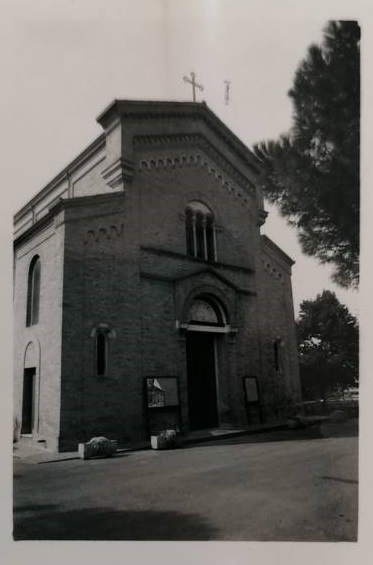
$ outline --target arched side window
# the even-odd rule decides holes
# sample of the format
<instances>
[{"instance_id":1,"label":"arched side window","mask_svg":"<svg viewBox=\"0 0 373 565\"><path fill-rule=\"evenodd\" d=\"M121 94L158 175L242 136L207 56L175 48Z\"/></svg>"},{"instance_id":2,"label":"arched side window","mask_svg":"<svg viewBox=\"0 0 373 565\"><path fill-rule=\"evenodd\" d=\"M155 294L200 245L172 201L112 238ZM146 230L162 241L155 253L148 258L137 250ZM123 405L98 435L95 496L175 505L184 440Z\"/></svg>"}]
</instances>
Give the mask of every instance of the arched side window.
<instances>
[{"instance_id":1,"label":"arched side window","mask_svg":"<svg viewBox=\"0 0 373 565\"><path fill-rule=\"evenodd\" d=\"M111 329L107 323L100 323L92 329L90 335L94 340L94 374L99 377L107 377L109 374L109 348L110 350L109 341L116 338L116 333L114 329Z\"/></svg>"},{"instance_id":2,"label":"arched side window","mask_svg":"<svg viewBox=\"0 0 373 565\"><path fill-rule=\"evenodd\" d=\"M108 338L107 331L99 330L96 335L96 372L97 376L103 376L107 375L108 347Z\"/></svg>"},{"instance_id":3,"label":"arched side window","mask_svg":"<svg viewBox=\"0 0 373 565\"><path fill-rule=\"evenodd\" d=\"M185 213L186 242L187 254L193 257L210 261L217 261L216 238L216 233L214 225L214 221L212 213L206 205L198 201L192 201L187 205Z\"/></svg>"},{"instance_id":4,"label":"arched side window","mask_svg":"<svg viewBox=\"0 0 373 565\"><path fill-rule=\"evenodd\" d=\"M280 372L283 371L283 349L284 343L282 339L280 338L276 338L273 344L274 350L274 364L276 372Z\"/></svg>"},{"instance_id":5,"label":"arched side window","mask_svg":"<svg viewBox=\"0 0 373 565\"><path fill-rule=\"evenodd\" d=\"M27 304L26 325L31 326L37 324L39 320L40 296L40 287L41 265L39 256L35 256L32 260L29 269L28 277L27 298Z\"/></svg>"}]
</instances>

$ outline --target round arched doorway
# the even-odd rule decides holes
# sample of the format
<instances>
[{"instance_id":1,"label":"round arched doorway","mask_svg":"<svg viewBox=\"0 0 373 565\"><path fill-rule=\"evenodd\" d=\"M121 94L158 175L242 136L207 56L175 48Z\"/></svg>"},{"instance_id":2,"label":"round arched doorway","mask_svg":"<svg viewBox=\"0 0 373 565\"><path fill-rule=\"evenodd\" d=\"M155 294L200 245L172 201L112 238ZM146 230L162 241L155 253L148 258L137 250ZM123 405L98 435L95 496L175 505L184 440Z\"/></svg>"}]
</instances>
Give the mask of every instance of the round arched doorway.
<instances>
[{"instance_id":1,"label":"round arched doorway","mask_svg":"<svg viewBox=\"0 0 373 565\"><path fill-rule=\"evenodd\" d=\"M36 379L38 363L37 358L37 353L35 345L33 342L29 342L26 348L24 360L23 383L22 412L21 434L32 434L37 422L36 398L37 394Z\"/></svg>"},{"instance_id":2,"label":"round arched doorway","mask_svg":"<svg viewBox=\"0 0 373 565\"><path fill-rule=\"evenodd\" d=\"M200 295L195 298L190 307L188 313L186 341L187 365L188 393L189 421L191 430L219 427L218 398L218 371L217 348L218 341L227 330L227 320L225 310L218 300L209 295Z\"/></svg>"}]
</instances>

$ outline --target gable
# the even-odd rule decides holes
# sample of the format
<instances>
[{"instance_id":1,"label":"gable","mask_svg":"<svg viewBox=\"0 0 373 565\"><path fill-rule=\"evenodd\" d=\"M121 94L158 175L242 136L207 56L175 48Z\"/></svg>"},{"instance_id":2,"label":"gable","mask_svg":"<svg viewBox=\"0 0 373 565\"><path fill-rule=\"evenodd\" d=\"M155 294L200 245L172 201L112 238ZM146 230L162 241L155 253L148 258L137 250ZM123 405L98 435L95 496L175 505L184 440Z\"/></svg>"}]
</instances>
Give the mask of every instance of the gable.
<instances>
[{"instance_id":1,"label":"gable","mask_svg":"<svg viewBox=\"0 0 373 565\"><path fill-rule=\"evenodd\" d=\"M201 183L204 177L210 177L221 187L234 199L244 206L249 209L257 202L257 194L254 182L246 178L226 159L207 142L187 145L179 148L170 142L167 146L164 139L164 148L160 149L158 145L152 148L137 145L136 164L139 174L172 171L183 171L186 175L189 170L194 169L201 178Z\"/></svg>"}]
</instances>

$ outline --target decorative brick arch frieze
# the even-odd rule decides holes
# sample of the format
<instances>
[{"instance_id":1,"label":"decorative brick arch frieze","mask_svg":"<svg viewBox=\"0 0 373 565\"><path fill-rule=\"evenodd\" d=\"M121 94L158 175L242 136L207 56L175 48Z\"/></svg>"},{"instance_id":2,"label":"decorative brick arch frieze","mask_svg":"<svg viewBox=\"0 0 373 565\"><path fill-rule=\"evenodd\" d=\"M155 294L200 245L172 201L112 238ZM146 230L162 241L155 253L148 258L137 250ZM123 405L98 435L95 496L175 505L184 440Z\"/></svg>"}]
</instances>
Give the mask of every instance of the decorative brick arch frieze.
<instances>
[{"instance_id":1,"label":"decorative brick arch frieze","mask_svg":"<svg viewBox=\"0 0 373 565\"><path fill-rule=\"evenodd\" d=\"M192 152L184 152L177 155L150 156L140 158L138 164L138 170L141 172L150 172L153 170L169 170L177 168L181 168L198 167L206 171L207 175L212 175L228 193L235 197L240 203L248 209L250 209L251 204L248 192L255 195L255 187L242 178L241 183L242 188L234 182L213 162L207 157L201 153L194 151Z\"/></svg>"},{"instance_id":2,"label":"decorative brick arch frieze","mask_svg":"<svg viewBox=\"0 0 373 565\"><path fill-rule=\"evenodd\" d=\"M246 161L243 167L248 167L250 172L248 176L239 170L236 165L226 158L226 156L201 133L190 133L168 134L163 133L156 135L141 135L133 137L133 145L134 149L156 150L158 149L167 151L172 148L181 152L201 150L205 153L209 155L213 162L219 163L221 168L225 170L239 184L255 192L255 182L250 179L255 179L261 172Z\"/></svg>"},{"instance_id":3,"label":"decorative brick arch frieze","mask_svg":"<svg viewBox=\"0 0 373 565\"><path fill-rule=\"evenodd\" d=\"M274 279L280 284L284 284L285 277L281 269L280 269L270 260L266 257L262 257L262 267L264 272L265 272Z\"/></svg>"},{"instance_id":4,"label":"decorative brick arch frieze","mask_svg":"<svg viewBox=\"0 0 373 565\"><path fill-rule=\"evenodd\" d=\"M124 228L124 224L119 225L101 226L94 229L90 229L86 231L84 238L84 243L89 244L97 243L101 241L115 239L119 238L123 236Z\"/></svg>"}]
</instances>

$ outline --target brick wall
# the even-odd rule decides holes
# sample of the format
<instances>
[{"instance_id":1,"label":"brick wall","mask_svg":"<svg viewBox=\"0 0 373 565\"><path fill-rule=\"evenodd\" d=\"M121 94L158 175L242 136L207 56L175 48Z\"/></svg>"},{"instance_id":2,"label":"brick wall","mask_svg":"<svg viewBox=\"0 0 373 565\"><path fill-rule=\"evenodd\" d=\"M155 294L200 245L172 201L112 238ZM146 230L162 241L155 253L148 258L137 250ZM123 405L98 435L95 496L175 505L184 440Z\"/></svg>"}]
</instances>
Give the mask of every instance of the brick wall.
<instances>
[{"instance_id":1,"label":"brick wall","mask_svg":"<svg viewBox=\"0 0 373 565\"><path fill-rule=\"evenodd\" d=\"M51 221L43 228L37 230L32 239L18 243L15 250L14 302L14 413L17 420L21 422L22 410L24 358L27 345L31 342L35 345L36 363L35 396L34 400L35 420L34 433L35 437L46 441L49 448L56 449L58 445L60 406L61 344L63 253L64 229L62 225L56 226L55 221ZM40 313L38 323L26 328L27 286L29 266L34 255L39 255L41 263Z\"/></svg>"},{"instance_id":2,"label":"brick wall","mask_svg":"<svg viewBox=\"0 0 373 565\"><path fill-rule=\"evenodd\" d=\"M298 401L300 397L300 388L297 347L296 342L290 266L279 254L262 242L262 264L258 272L258 283L261 289L259 304L260 311L259 322L259 328L260 334L263 382L267 414L268 418L279 417L285 415L284 409L286 405L283 401L283 397L292 397ZM281 366L276 369L275 360L274 344L277 339L279 345L281 361Z\"/></svg>"}]
</instances>

